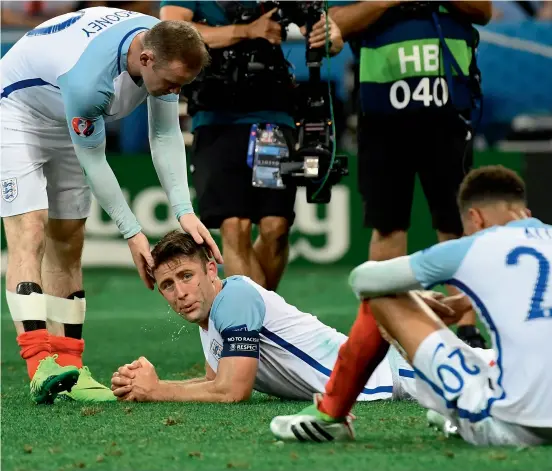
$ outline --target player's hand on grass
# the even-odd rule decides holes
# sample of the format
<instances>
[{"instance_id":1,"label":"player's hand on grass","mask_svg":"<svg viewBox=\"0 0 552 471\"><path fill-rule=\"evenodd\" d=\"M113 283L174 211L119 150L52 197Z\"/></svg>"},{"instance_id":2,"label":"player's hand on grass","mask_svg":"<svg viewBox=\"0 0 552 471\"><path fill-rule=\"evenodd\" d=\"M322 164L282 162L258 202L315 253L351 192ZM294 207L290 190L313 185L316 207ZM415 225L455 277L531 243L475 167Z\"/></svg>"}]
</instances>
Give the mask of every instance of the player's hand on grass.
<instances>
[{"instance_id":1,"label":"player's hand on grass","mask_svg":"<svg viewBox=\"0 0 552 471\"><path fill-rule=\"evenodd\" d=\"M122 367L112 376L112 390L114 394L120 400L127 401L146 402L154 400L154 395L155 391L159 386L159 379L153 365L145 357L141 357L131 364Z\"/></svg>"},{"instance_id":2,"label":"player's hand on grass","mask_svg":"<svg viewBox=\"0 0 552 471\"><path fill-rule=\"evenodd\" d=\"M179 222L182 229L193 237L196 243L201 244L205 243L212 253L215 259L219 263L223 263L223 259L220 251L218 247L207 228L205 226L194 213L190 213L180 216Z\"/></svg>"},{"instance_id":3,"label":"player's hand on grass","mask_svg":"<svg viewBox=\"0 0 552 471\"><path fill-rule=\"evenodd\" d=\"M153 290L155 282L152 275L153 259L151 255L151 251L148 239L142 232L140 232L127 240L128 244L134 262L138 270L140 276L148 289Z\"/></svg>"}]
</instances>

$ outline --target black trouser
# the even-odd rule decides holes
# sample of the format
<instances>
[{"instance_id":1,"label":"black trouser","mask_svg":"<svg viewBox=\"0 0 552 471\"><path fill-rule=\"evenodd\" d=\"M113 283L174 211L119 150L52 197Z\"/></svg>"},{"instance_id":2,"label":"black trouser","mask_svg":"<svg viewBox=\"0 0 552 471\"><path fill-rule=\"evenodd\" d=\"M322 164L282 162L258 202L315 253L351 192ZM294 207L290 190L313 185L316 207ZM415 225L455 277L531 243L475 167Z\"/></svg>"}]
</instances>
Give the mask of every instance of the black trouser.
<instances>
[{"instance_id":1,"label":"black trouser","mask_svg":"<svg viewBox=\"0 0 552 471\"><path fill-rule=\"evenodd\" d=\"M416 173L418 175L432 215L434 230L461 236L463 232L456 199L460 183L473 164L473 151L471 140L467 142L467 126L456 113L419 111L409 114L360 116L359 120L358 137L358 170L359 188L363 198L365 226L374 228L384 235L397 230L409 229Z\"/></svg>"},{"instance_id":2,"label":"black trouser","mask_svg":"<svg viewBox=\"0 0 552 471\"><path fill-rule=\"evenodd\" d=\"M291 226L295 218L294 208L296 192L296 185L288 185L285 190L257 188L252 186L252 170L246 163L251 124L238 124L236 125L224 125L202 126L195 130L191 159L193 184L197 193L199 217L208 228L219 228L224 220L231 217L246 218L257 224L263 217L276 216L286 218ZM288 127L281 126L288 146L293 149L295 145L294 130Z\"/></svg>"}]
</instances>

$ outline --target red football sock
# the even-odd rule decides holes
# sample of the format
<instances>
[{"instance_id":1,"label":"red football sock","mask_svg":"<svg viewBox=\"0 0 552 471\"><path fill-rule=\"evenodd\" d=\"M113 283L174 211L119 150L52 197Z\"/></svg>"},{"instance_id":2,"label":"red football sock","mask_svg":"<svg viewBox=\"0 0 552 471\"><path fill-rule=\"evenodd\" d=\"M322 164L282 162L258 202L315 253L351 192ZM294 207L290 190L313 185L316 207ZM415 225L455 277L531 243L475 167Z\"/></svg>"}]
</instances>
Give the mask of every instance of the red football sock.
<instances>
[{"instance_id":1,"label":"red football sock","mask_svg":"<svg viewBox=\"0 0 552 471\"><path fill-rule=\"evenodd\" d=\"M82 361L82 356L84 349L84 339L77 339L69 337L61 337L50 335L51 352L58 355L56 362L61 366L67 366L71 365L80 368L83 366Z\"/></svg>"},{"instance_id":2,"label":"red football sock","mask_svg":"<svg viewBox=\"0 0 552 471\"><path fill-rule=\"evenodd\" d=\"M349 413L373 372L383 359L388 351L389 345L382 337L369 305L369 301L363 301L360 306L356 320L350 332L348 341L340 347L338 358L326 387L326 392L318 406L320 411L336 419L343 418Z\"/></svg>"},{"instance_id":3,"label":"red football sock","mask_svg":"<svg viewBox=\"0 0 552 471\"><path fill-rule=\"evenodd\" d=\"M17 342L20 347L20 354L23 359L26 360L29 378L32 379L41 360L52 354L49 338L49 332L45 329L39 329L33 331L25 332L17 336Z\"/></svg>"}]
</instances>

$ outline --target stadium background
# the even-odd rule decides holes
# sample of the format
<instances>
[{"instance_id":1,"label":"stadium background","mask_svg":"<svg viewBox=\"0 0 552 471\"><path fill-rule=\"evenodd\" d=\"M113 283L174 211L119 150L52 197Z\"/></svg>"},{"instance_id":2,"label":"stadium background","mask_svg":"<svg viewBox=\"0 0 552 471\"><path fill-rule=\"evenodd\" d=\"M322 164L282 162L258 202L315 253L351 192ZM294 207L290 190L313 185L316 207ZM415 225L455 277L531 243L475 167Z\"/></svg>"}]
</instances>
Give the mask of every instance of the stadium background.
<instances>
[{"instance_id":1,"label":"stadium background","mask_svg":"<svg viewBox=\"0 0 552 471\"><path fill-rule=\"evenodd\" d=\"M478 62L482 72L484 97L483 112L476 140L476 164L501 163L521 172L527 179L531 207L537 216L552 222L552 208L548 208L547 176L552 174L552 36L551 22L521 21L502 21L480 28L481 34ZM370 231L362 228L360 200L356 182L356 121L354 100L352 94L351 51L347 45L343 52L324 65L323 77L332 81L340 151L349 154L351 174L335 187L331 203L326 207L306 204L304 193L299 193L296 206L297 217L293 230L291 264L340 264L351 265L366 257ZM170 212L148 155L147 114L145 103L129 117L108 127L108 142L109 160L123 189L127 192L131 206L152 243L177 224ZM93 211L87 225L87 240L84 257L85 266L103 266L130 267L132 262L125 243L119 236L116 228L95 203ZM423 195L417 187L409 246L411 252L436 242ZM297 81L306 81L308 74L304 61L304 44L300 36L292 32L288 43L284 45L285 54L295 66ZM1 46L3 55L24 31L3 29ZM186 105L182 103L182 127L189 154L192 137L188 131L191 120L186 115ZM5 247L2 241L2 261L5 262Z\"/></svg>"},{"instance_id":2,"label":"stadium background","mask_svg":"<svg viewBox=\"0 0 552 471\"><path fill-rule=\"evenodd\" d=\"M97 469L289 469L333 468L354 469L368 465L380 470L483 468L493 469L549 469L552 456L549 450L476 450L463 443L435 439L436 435L426 432L423 411L413 404L371 404L357 407L359 442L323 448L275 444L266 427L272 415L295 412L300 406L255 395L251 406L157 404L146 407L115 404L85 407L62 403L54 408L33 408L28 398L24 364L18 356L14 332L6 304L2 300L2 468L20 470L92 468ZM483 78L484 112L476 140L476 165L500 163L521 173L527 180L530 206L536 216L552 224L549 183L552 172L552 23L519 20L496 22L482 28L479 62ZM108 382L114 368L144 354L156 365L161 378L182 379L201 374L201 350L195 330L168 313L168 308L160 297L145 290L133 268L126 243L96 203L87 225L84 261L89 310L85 330L87 345L85 358L99 381ZM356 185L355 126L354 103L351 93L350 51L348 47L323 70L334 86L340 151L349 154L351 174L334 188L331 204L324 206L309 205L300 191L296 202L297 218L293 229L290 267L284 276L280 292L290 302L346 333L356 311L356 301L346 287L346 276L352 267L366 259L370 232L361 226L361 204ZM109 127L109 161L151 243L176 225L156 177L148 152L145 106L141 107L128 118ZM436 241L422 192L417 186L409 242L409 251L421 249ZM294 34L284 47L300 81L306 79L303 41ZM3 55L25 30L2 28L1 51ZM191 145L190 123L182 103L182 127L187 145ZM5 269L5 245L2 231L2 273Z\"/></svg>"}]
</instances>

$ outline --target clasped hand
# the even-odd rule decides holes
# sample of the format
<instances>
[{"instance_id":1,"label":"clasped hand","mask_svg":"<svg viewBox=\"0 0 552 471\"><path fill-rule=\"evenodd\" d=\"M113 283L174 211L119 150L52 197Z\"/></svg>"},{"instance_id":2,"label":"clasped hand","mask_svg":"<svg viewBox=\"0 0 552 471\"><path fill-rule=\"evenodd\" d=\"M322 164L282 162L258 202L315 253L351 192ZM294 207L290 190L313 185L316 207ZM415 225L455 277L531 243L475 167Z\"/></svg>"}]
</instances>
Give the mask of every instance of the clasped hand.
<instances>
[{"instance_id":1,"label":"clasped hand","mask_svg":"<svg viewBox=\"0 0 552 471\"><path fill-rule=\"evenodd\" d=\"M160 384L158 376L153 365L144 357L140 357L139 359L120 367L113 375L111 381L111 389L116 397L122 401L146 402L155 400L155 392Z\"/></svg>"}]
</instances>

